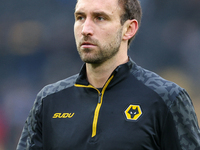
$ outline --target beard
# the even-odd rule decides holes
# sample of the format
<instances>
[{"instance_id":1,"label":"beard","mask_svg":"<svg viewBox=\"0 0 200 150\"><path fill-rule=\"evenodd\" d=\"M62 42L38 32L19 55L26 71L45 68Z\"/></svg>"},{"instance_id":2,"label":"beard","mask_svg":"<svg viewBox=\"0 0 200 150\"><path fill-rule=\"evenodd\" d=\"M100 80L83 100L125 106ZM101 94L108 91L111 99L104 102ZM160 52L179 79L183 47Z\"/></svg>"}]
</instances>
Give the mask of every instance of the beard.
<instances>
[{"instance_id":1,"label":"beard","mask_svg":"<svg viewBox=\"0 0 200 150\"><path fill-rule=\"evenodd\" d=\"M100 64L113 57L118 53L121 44L122 36L122 29L119 29L117 33L116 34L115 38L113 38L109 41L106 41L105 39L105 43L101 44L98 40L94 39L91 39L90 36L84 36L80 43L79 43L77 47L79 55L83 62L93 64ZM90 42L91 43L95 45L96 45L95 49L91 48L81 48L81 43L85 42L84 41Z\"/></svg>"}]
</instances>

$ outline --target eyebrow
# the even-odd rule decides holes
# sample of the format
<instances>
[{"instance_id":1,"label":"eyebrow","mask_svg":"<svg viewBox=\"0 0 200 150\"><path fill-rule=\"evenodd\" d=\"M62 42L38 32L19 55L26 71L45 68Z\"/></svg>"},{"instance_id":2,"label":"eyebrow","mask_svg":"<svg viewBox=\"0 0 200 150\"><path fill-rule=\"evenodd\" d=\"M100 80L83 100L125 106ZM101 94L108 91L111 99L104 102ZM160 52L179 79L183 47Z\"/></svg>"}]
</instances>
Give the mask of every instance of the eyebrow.
<instances>
[{"instance_id":1,"label":"eyebrow","mask_svg":"<svg viewBox=\"0 0 200 150\"><path fill-rule=\"evenodd\" d=\"M113 14L109 13L106 13L103 11L96 11L92 12L92 15L95 16L101 16L101 15L106 17L109 18L111 17L109 16ZM86 15L84 12L80 11L75 11L74 15L76 16L79 15Z\"/></svg>"},{"instance_id":2,"label":"eyebrow","mask_svg":"<svg viewBox=\"0 0 200 150\"><path fill-rule=\"evenodd\" d=\"M101 16L101 15L109 18L109 17L111 14L103 12L104 11L96 11L98 12L94 12L92 13L96 16Z\"/></svg>"},{"instance_id":3,"label":"eyebrow","mask_svg":"<svg viewBox=\"0 0 200 150\"><path fill-rule=\"evenodd\" d=\"M85 13L80 11L78 11L74 13L75 17L77 15L85 15Z\"/></svg>"}]
</instances>

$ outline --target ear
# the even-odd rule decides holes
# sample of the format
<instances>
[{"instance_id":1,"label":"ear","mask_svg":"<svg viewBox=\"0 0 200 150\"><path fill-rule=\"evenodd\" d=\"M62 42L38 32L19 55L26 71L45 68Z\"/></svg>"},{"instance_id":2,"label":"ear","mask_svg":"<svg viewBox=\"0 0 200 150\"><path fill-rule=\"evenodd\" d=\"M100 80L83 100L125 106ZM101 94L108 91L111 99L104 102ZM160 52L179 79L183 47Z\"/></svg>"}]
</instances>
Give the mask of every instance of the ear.
<instances>
[{"instance_id":1,"label":"ear","mask_svg":"<svg viewBox=\"0 0 200 150\"><path fill-rule=\"evenodd\" d=\"M138 29L138 21L135 19L131 20L127 20L124 24L123 34L123 38L121 39L126 40L128 41L130 39L137 33Z\"/></svg>"}]
</instances>

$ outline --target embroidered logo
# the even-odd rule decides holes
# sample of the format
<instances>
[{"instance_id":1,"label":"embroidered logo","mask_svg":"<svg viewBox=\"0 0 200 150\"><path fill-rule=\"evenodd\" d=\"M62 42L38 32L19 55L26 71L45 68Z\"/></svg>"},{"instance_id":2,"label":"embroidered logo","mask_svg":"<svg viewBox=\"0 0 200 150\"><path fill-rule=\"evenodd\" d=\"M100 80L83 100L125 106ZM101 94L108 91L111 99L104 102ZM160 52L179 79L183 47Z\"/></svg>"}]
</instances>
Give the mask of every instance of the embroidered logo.
<instances>
[{"instance_id":1,"label":"embroidered logo","mask_svg":"<svg viewBox=\"0 0 200 150\"><path fill-rule=\"evenodd\" d=\"M72 118L73 117L75 113L55 113L52 118Z\"/></svg>"},{"instance_id":2,"label":"embroidered logo","mask_svg":"<svg viewBox=\"0 0 200 150\"><path fill-rule=\"evenodd\" d=\"M142 111L139 105L130 105L125 111L125 115L127 120L131 120L135 121L139 119L138 118L142 115Z\"/></svg>"}]
</instances>

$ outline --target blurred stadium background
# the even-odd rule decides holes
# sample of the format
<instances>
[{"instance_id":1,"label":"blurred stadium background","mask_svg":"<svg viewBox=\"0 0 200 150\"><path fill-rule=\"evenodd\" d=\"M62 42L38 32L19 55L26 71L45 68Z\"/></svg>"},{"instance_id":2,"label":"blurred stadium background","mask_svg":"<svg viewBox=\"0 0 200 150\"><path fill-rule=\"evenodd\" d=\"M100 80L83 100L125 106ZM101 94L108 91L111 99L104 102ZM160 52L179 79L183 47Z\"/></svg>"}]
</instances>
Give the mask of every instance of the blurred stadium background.
<instances>
[{"instance_id":1,"label":"blurred stadium background","mask_svg":"<svg viewBox=\"0 0 200 150\"><path fill-rule=\"evenodd\" d=\"M77 53L74 39L73 30L74 16L73 16L76 0L1 0L0 3L0 93L0 150L11 150L15 149L17 143L27 116L35 98L40 89L47 84L52 83L58 80L62 79L79 72L82 63ZM200 40L200 0L140 0L143 8L143 18L140 30L130 49L129 54L137 64L142 66L159 74L164 77L177 83L187 90L193 101L197 115L200 121Z\"/></svg>"}]
</instances>

